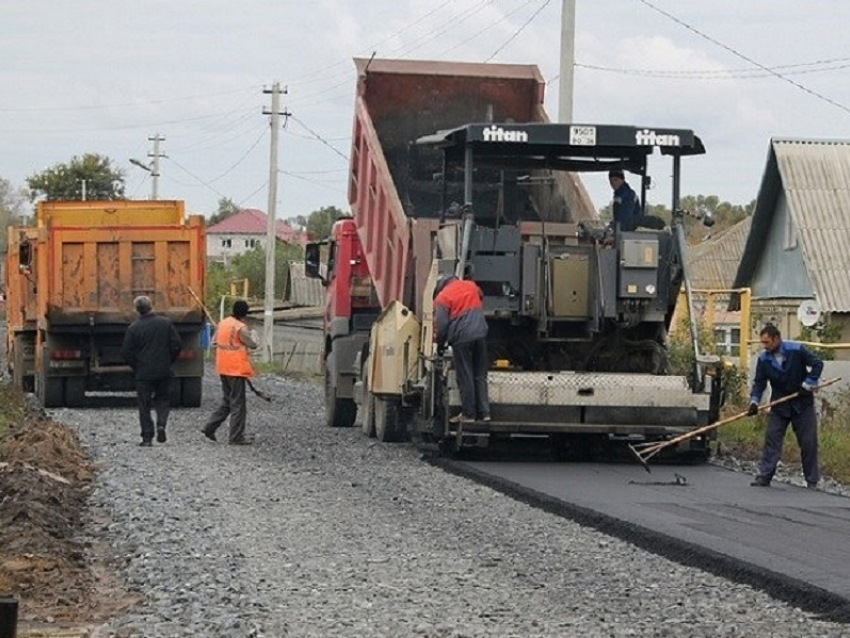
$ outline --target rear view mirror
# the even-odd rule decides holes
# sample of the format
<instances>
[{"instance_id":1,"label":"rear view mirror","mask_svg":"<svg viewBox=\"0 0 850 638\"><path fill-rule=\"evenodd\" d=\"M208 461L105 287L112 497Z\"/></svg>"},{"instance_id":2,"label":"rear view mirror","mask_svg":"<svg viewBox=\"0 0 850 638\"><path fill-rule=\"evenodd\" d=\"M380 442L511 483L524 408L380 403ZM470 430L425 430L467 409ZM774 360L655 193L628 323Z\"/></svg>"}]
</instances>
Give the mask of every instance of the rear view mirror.
<instances>
[{"instance_id":1,"label":"rear view mirror","mask_svg":"<svg viewBox=\"0 0 850 638\"><path fill-rule=\"evenodd\" d=\"M314 278L323 279L320 270L320 244L316 243L308 243L305 248L305 273L307 277Z\"/></svg>"}]
</instances>

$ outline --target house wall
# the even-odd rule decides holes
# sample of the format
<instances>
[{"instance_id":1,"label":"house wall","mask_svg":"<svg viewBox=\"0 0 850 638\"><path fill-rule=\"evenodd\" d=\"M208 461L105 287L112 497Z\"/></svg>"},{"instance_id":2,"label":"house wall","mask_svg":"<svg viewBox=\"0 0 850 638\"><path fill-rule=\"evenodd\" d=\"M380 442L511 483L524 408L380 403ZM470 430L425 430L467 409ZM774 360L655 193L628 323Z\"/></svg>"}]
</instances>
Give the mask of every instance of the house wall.
<instances>
[{"instance_id":1,"label":"house wall","mask_svg":"<svg viewBox=\"0 0 850 638\"><path fill-rule=\"evenodd\" d=\"M800 304L800 299L775 299L754 301L751 308L753 330L750 336L751 344L750 353L758 353L760 348L758 344L760 330L769 322L778 327L783 337L793 341L799 339L802 327L797 318L797 310ZM838 326L842 329L838 341L842 343L850 342L850 314L842 313L831 313L826 319L830 326ZM838 361L850 361L850 349L833 349L834 359Z\"/></svg>"},{"instance_id":2,"label":"house wall","mask_svg":"<svg viewBox=\"0 0 850 638\"><path fill-rule=\"evenodd\" d=\"M211 234L207 233L207 259L214 261L226 262L234 256L242 254L251 250L258 245L262 246L265 241L265 235L259 234L231 234L221 233ZM224 244L229 241L229 245Z\"/></svg>"},{"instance_id":3,"label":"house wall","mask_svg":"<svg viewBox=\"0 0 850 638\"><path fill-rule=\"evenodd\" d=\"M798 299L793 309L795 313L800 300L814 297L814 288L804 263L802 253L802 247L792 224L786 196L782 191L777 200L776 207L761 259L754 274L751 286L753 299L794 298Z\"/></svg>"}]
</instances>

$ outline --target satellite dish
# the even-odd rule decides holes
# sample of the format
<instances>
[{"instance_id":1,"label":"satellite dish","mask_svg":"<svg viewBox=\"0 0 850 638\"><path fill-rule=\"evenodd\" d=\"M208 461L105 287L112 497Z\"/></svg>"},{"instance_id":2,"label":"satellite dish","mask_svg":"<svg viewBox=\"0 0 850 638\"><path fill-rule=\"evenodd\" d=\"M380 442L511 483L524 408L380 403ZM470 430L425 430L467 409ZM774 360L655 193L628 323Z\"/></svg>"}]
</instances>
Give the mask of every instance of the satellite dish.
<instances>
[{"instance_id":1,"label":"satellite dish","mask_svg":"<svg viewBox=\"0 0 850 638\"><path fill-rule=\"evenodd\" d=\"M814 299L804 300L799 306L797 310L797 317L801 325L808 327L812 327L819 321L821 314L820 304Z\"/></svg>"}]
</instances>

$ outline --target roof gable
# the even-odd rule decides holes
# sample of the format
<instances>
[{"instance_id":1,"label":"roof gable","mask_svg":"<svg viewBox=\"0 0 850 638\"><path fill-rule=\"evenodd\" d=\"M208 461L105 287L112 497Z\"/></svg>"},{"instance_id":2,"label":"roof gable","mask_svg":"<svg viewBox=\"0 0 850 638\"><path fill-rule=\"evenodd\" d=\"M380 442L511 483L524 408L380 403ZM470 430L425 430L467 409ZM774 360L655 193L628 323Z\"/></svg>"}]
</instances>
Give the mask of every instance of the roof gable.
<instances>
[{"instance_id":1,"label":"roof gable","mask_svg":"<svg viewBox=\"0 0 850 638\"><path fill-rule=\"evenodd\" d=\"M822 307L826 312L850 312L850 189L850 141L837 141L772 139L753 217L752 226L735 279L734 287L750 286L765 249L765 239L772 224L778 197L784 191L793 228L799 240L804 263Z\"/></svg>"},{"instance_id":2,"label":"roof gable","mask_svg":"<svg viewBox=\"0 0 850 638\"><path fill-rule=\"evenodd\" d=\"M743 220L725 229L719 234L688 248L688 263L691 285L696 289L706 289L715 290L732 288L750 230L752 217L748 217Z\"/></svg>"}]
</instances>

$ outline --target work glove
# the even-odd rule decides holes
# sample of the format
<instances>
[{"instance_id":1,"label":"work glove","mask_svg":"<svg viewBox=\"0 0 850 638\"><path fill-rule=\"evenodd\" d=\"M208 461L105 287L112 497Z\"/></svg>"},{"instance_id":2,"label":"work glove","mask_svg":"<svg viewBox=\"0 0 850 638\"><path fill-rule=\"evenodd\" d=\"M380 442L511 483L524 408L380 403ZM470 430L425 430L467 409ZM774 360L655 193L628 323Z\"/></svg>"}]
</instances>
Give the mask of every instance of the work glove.
<instances>
[{"instance_id":1,"label":"work glove","mask_svg":"<svg viewBox=\"0 0 850 638\"><path fill-rule=\"evenodd\" d=\"M757 403L753 402L749 405L747 412L748 417L749 416L753 416L757 415L759 410L759 406Z\"/></svg>"},{"instance_id":2,"label":"work glove","mask_svg":"<svg viewBox=\"0 0 850 638\"><path fill-rule=\"evenodd\" d=\"M817 389L817 385L804 381L801 386L800 393L810 393Z\"/></svg>"}]
</instances>

